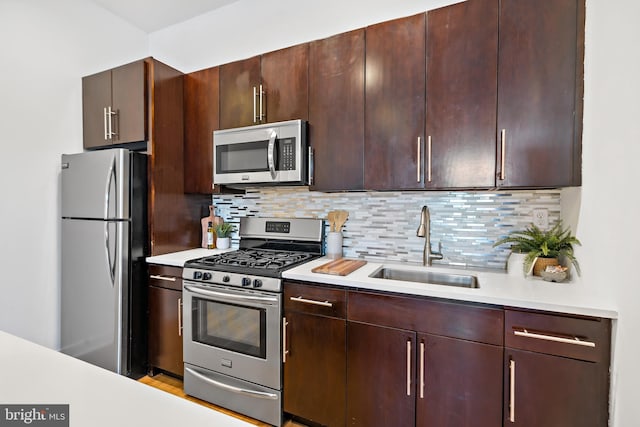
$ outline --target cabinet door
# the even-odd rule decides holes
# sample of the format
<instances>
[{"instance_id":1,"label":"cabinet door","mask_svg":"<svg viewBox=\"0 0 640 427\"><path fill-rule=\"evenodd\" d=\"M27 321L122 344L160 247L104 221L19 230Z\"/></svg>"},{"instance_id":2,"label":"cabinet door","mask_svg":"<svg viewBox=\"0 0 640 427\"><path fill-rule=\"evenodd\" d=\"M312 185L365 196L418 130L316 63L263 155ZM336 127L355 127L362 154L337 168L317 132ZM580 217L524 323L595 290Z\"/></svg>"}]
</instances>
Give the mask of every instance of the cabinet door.
<instances>
[{"instance_id":1,"label":"cabinet door","mask_svg":"<svg viewBox=\"0 0 640 427\"><path fill-rule=\"evenodd\" d=\"M112 69L112 108L116 113L113 122L115 134L112 142L119 144L147 140L147 107L145 61L141 60Z\"/></svg>"},{"instance_id":2,"label":"cabinet door","mask_svg":"<svg viewBox=\"0 0 640 427\"><path fill-rule=\"evenodd\" d=\"M506 349L505 356L504 388L505 392L504 411L504 425L518 427L537 427L541 426L560 427L568 426L595 427L606 426L608 421L607 367L603 368L597 363L519 350Z\"/></svg>"},{"instance_id":3,"label":"cabinet door","mask_svg":"<svg viewBox=\"0 0 640 427\"><path fill-rule=\"evenodd\" d=\"M423 334L418 334L417 406L416 427L498 427L502 425L502 371L503 347L438 336Z\"/></svg>"},{"instance_id":4,"label":"cabinet door","mask_svg":"<svg viewBox=\"0 0 640 427\"><path fill-rule=\"evenodd\" d=\"M415 422L415 371L416 365L414 356L416 340L416 333L409 331L382 327L356 322L347 322L347 412L347 424L351 426L412 426Z\"/></svg>"},{"instance_id":5,"label":"cabinet door","mask_svg":"<svg viewBox=\"0 0 640 427\"><path fill-rule=\"evenodd\" d=\"M308 120L308 105L309 45L305 43L265 54L261 57L261 78L265 95L263 103L263 112L266 116L264 122L276 122L297 119Z\"/></svg>"},{"instance_id":6,"label":"cabinet door","mask_svg":"<svg viewBox=\"0 0 640 427\"><path fill-rule=\"evenodd\" d=\"M317 191L363 190L364 186L364 111L365 31L361 29L310 43L309 89L309 138L314 154L313 183L310 188Z\"/></svg>"},{"instance_id":7,"label":"cabinet door","mask_svg":"<svg viewBox=\"0 0 640 427\"><path fill-rule=\"evenodd\" d=\"M184 100L185 127L184 132L185 137L184 144L184 189L186 193L198 193L211 194L213 190L213 131L219 129L219 66L206 69L185 75Z\"/></svg>"},{"instance_id":8,"label":"cabinet door","mask_svg":"<svg viewBox=\"0 0 640 427\"><path fill-rule=\"evenodd\" d=\"M180 317L182 300L180 291L150 286L149 291L149 368L158 368L182 376L183 372L183 354L181 321Z\"/></svg>"},{"instance_id":9,"label":"cabinet door","mask_svg":"<svg viewBox=\"0 0 640 427\"><path fill-rule=\"evenodd\" d=\"M251 125L255 124L254 107L255 107L253 95L254 86L257 90L260 83L260 56L256 56L251 58L226 64L220 66L220 128L225 129Z\"/></svg>"},{"instance_id":10,"label":"cabinet door","mask_svg":"<svg viewBox=\"0 0 640 427\"><path fill-rule=\"evenodd\" d=\"M345 425L346 391L346 320L293 312L285 312L286 324L286 347L287 353L284 362L284 411L301 417L319 424L333 427Z\"/></svg>"},{"instance_id":11,"label":"cabinet door","mask_svg":"<svg viewBox=\"0 0 640 427\"><path fill-rule=\"evenodd\" d=\"M497 90L498 8L497 0L472 0L427 12L426 138L425 146L426 156L425 182L427 188L474 188L495 186L495 158L496 142L495 138Z\"/></svg>"},{"instance_id":12,"label":"cabinet door","mask_svg":"<svg viewBox=\"0 0 640 427\"><path fill-rule=\"evenodd\" d=\"M93 75L82 78L83 122L83 144L84 148L88 149L110 144L111 142L106 135L105 113L104 108L111 105L111 71L107 70Z\"/></svg>"},{"instance_id":13,"label":"cabinet door","mask_svg":"<svg viewBox=\"0 0 640 427\"><path fill-rule=\"evenodd\" d=\"M580 155L580 132L574 131L574 124L582 119L575 114L579 110L576 93L576 80L581 81L582 59L577 53L578 34L583 37L583 22L578 23L583 5L579 0L502 0L500 4L500 18L498 85L498 173L497 186L502 187L545 187L579 185Z\"/></svg>"},{"instance_id":14,"label":"cabinet door","mask_svg":"<svg viewBox=\"0 0 640 427\"><path fill-rule=\"evenodd\" d=\"M390 189L419 189L424 187L423 179L424 165L425 89L425 13L379 24L366 28L366 91L365 120L365 188L385 190Z\"/></svg>"}]
</instances>

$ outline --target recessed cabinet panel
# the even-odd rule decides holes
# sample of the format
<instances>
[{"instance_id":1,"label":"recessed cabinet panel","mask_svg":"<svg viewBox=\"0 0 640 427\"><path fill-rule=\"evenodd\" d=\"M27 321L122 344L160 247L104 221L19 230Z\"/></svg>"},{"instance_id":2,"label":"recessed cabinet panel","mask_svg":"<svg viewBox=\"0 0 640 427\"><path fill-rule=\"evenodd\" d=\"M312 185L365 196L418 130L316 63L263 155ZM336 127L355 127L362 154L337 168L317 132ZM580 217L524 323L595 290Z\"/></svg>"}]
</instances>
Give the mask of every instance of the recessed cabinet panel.
<instances>
[{"instance_id":1,"label":"recessed cabinet panel","mask_svg":"<svg viewBox=\"0 0 640 427\"><path fill-rule=\"evenodd\" d=\"M99 147L110 143L106 137L106 125L105 108L111 104L111 71L109 70L82 78L83 114L83 142L84 148L89 149Z\"/></svg>"},{"instance_id":2,"label":"recessed cabinet panel","mask_svg":"<svg viewBox=\"0 0 640 427\"><path fill-rule=\"evenodd\" d=\"M427 12L426 120L425 159L425 182L428 189L449 188L489 188L495 186L495 157L496 143L495 136L497 97L498 4L497 0L471 0Z\"/></svg>"},{"instance_id":3,"label":"recessed cabinet panel","mask_svg":"<svg viewBox=\"0 0 640 427\"><path fill-rule=\"evenodd\" d=\"M256 124L254 112L255 102L253 95L254 88L259 87L260 81L260 56L256 56L251 58L226 64L220 66L220 128L225 129L251 125Z\"/></svg>"},{"instance_id":4,"label":"recessed cabinet panel","mask_svg":"<svg viewBox=\"0 0 640 427\"><path fill-rule=\"evenodd\" d=\"M540 1L536 0L502 0L500 4L500 20L498 86L498 166L497 187L546 187L580 185L575 172L580 170L580 134L574 130L574 123L581 122L581 117L576 117L577 108L576 101L576 82L582 80L582 59L577 53L584 36L583 22L578 22L584 3L579 0Z\"/></svg>"},{"instance_id":5,"label":"recessed cabinet panel","mask_svg":"<svg viewBox=\"0 0 640 427\"><path fill-rule=\"evenodd\" d=\"M114 143L124 143L141 141L145 141L147 133L147 104L145 64L143 60L112 69L112 93L113 107L116 112L114 127L116 132L114 139Z\"/></svg>"},{"instance_id":6,"label":"recessed cabinet panel","mask_svg":"<svg viewBox=\"0 0 640 427\"><path fill-rule=\"evenodd\" d=\"M415 398L416 388L414 379L416 366L414 354L416 342L415 332L389 328L349 321L347 325L347 415L348 425L365 427L376 426L412 426L415 422Z\"/></svg>"},{"instance_id":7,"label":"recessed cabinet panel","mask_svg":"<svg viewBox=\"0 0 640 427\"><path fill-rule=\"evenodd\" d=\"M184 161L184 184L186 193L200 193L209 194L213 192L213 131L219 129L219 67L213 67L185 75L184 100L185 134Z\"/></svg>"},{"instance_id":8,"label":"recessed cabinet panel","mask_svg":"<svg viewBox=\"0 0 640 427\"><path fill-rule=\"evenodd\" d=\"M262 84L266 99L263 98L263 111L264 117L263 122L277 122L289 120L308 120L308 103L309 45L305 43L265 54L261 57L261 68Z\"/></svg>"},{"instance_id":9,"label":"recessed cabinet panel","mask_svg":"<svg viewBox=\"0 0 640 427\"><path fill-rule=\"evenodd\" d=\"M366 50L365 159L365 188L373 190L416 189L424 188L423 176L424 170L425 84L425 13L413 16L366 27Z\"/></svg>"},{"instance_id":10,"label":"recessed cabinet panel","mask_svg":"<svg viewBox=\"0 0 640 427\"><path fill-rule=\"evenodd\" d=\"M425 334L418 334L417 358L418 362L417 377L417 402L416 427L440 426L455 427L469 426L478 427L495 427L501 425L502 411L502 369L503 347Z\"/></svg>"},{"instance_id":11,"label":"recessed cabinet panel","mask_svg":"<svg viewBox=\"0 0 640 427\"><path fill-rule=\"evenodd\" d=\"M361 29L310 43L309 90L309 140L314 154L312 189L318 191L360 190L364 188L364 119L365 39L365 30Z\"/></svg>"},{"instance_id":12,"label":"recessed cabinet panel","mask_svg":"<svg viewBox=\"0 0 640 427\"><path fill-rule=\"evenodd\" d=\"M516 427L563 426L598 427L606 426L608 421L608 365L518 350L505 349L504 374L505 380L504 425Z\"/></svg>"}]
</instances>

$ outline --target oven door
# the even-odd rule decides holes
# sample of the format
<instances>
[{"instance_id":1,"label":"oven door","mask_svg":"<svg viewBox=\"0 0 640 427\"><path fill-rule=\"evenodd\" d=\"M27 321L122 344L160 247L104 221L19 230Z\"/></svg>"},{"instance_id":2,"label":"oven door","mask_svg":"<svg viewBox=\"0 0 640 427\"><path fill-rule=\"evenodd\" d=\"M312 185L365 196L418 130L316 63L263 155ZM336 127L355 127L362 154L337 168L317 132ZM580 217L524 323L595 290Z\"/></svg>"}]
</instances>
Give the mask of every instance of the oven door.
<instances>
[{"instance_id":1,"label":"oven door","mask_svg":"<svg viewBox=\"0 0 640 427\"><path fill-rule=\"evenodd\" d=\"M183 287L184 362L278 390L281 390L281 294L211 285L204 285L184 280Z\"/></svg>"}]
</instances>

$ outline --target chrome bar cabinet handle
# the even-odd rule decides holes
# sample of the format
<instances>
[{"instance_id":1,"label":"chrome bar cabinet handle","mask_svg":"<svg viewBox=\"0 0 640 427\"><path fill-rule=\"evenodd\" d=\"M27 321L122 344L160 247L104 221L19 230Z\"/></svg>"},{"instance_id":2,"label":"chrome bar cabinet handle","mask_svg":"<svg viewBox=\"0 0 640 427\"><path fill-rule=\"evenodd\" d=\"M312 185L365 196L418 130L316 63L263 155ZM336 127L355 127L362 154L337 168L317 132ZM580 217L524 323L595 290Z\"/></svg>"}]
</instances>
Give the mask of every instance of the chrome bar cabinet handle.
<instances>
[{"instance_id":1,"label":"chrome bar cabinet handle","mask_svg":"<svg viewBox=\"0 0 640 427\"><path fill-rule=\"evenodd\" d=\"M253 123L256 123L257 121L257 109L256 102L257 94L257 90L256 86L253 86Z\"/></svg>"},{"instance_id":2,"label":"chrome bar cabinet handle","mask_svg":"<svg viewBox=\"0 0 640 427\"><path fill-rule=\"evenodd\" d=\"M427 178L428 182L432 182L432 139L431 135L428 136L427 145L427 157L428 155Z\"/></svg>"},{"instance_id":3,"label":"chrome bar cabinet handle","mask_svg":"<svg viewBox=\"0 0 640 427\"><path fill-rule=\"evenodd\" d=\"M326 300L324 301L320 301L308 299L299 296L297 297L290 297L290 300L293 301L308 304L317 305L327 307L333 307L332 303Z\"/></svg>"},{"instance_id":4,"label":"chrome bar cabinet handle","mask_svg":"<svg viewBox=\"0 0 640 427\"><path fill-rule=\"evenodd\" d=\"M175 282L177 278L173 277L157 275L150 275L149 277L153 279L161 280L164 281Z\"/></svg>"},{"instance_id":5,"label":"chrome bar cabinet handle","mask_svg":"<svg viewBox=\"0 0 640 427\"><path fill-rule=\"evenodd\" d=\"M537 339L556 342L568 344L595 348L596 344L590 341L586 341L574 336L573 338L567 338L531 332L526 329L521 330L523 331L513 330L514 335L528 338Z\"/></svg>"},{"instance_id":6,"label":"chrome bar cabinet handle","mask_svg":"<svg viewBox=\"0 0 640 427\"><path fill-rule=\"evenodd\" d=\"M501 167L500 174L500 180L505 180L506 175L505 172L505 166L506 152L505 154L506 146L506 129L502 129L501 132L501 152L500 169Z\"/></svg>"},{"instance_id":7,"label":"chrome bar cabinet handle","mask_svg":"<svg viewBox=\"0 0 640 427\"><path fill-rule=\"evenodd\" d=\"M407 396L411 396L411 340L407 340L407 372L406 383L407 387L406 392Z\"/></svg>"},{"instance_id":8,"label":"chrome bar cabinet handle","mask_svg":"<svg viewBox=\"0 0 640 427\"><path fill-rule=\"evenodd\" d=\"M178 298L178 303L177 301L178 309L178 336L182 336L182 332L183 328L182 323L182 298Z\"/></svg>"},{"instance_id":9,"label":"chrome bar cabinet handle","mask_svg":"<svg viewBox=\"0 0 640 427\"><path fill-rule=\"evenodd\" d=\"M107 107L104 107L103 112L103 116L104 124L103 122L104 128L104 140L108 140L108 136L107 111Z\"/></svg>"},{"instance_id":10,"label":"chrome bar cabinet handle","mask_svg":"<svg viewBox=\"0 0 640 427\"><path fill-rule=\"evenodd\" d=\"M509 370L510 374L509 383L509 421L513 423L515 420L515 371L516 367L515 360L511 359L509 362Z\"/></svg>"},{"instance_id":11,"label":"chrome bar cabinet handle","mask_svg":"<svg viewBox=\"0 0 640 427\"><path fill-rule=\"evenodd\" d=\"M421 138L420 135L417 139L417 160L416 179L419 184L421 180L421 161L422 163L421 154Z\"/></svg>"},{"instance_id":12,"label":"chrome bar cabinet handle","mask_svg":"<svg viewBox=\"0 0 640 427\"><path fill-rule=\"evenodd\" d=\"M263 109L263 97L264 93L262 84L260 84L259 87L259 116L258 120L261 122L265 119L265 115Z\"/></svg>"},{"instance_id":13,"label":"chrome bar cabinet handle","mask_svg":"<svg viewBox=\"0 0 640 427\"><path fill-rule=\"evenodd\" d=\"M425 380L425 345L424 341L421 341L420 344L420 393L419 395L422 400L424 398Z\"/></svg>"},{"instance_id":14,"label":"chrome bar cabinet handle","mask_svg":"<svg viewBox=\"0 0 640 427\"><path fill-rule=\"evenodd\" d=\"M314 183L314 155L312 147L308 147L308 181L309 185L313 185Z\"/></svg>"}]
</instances>

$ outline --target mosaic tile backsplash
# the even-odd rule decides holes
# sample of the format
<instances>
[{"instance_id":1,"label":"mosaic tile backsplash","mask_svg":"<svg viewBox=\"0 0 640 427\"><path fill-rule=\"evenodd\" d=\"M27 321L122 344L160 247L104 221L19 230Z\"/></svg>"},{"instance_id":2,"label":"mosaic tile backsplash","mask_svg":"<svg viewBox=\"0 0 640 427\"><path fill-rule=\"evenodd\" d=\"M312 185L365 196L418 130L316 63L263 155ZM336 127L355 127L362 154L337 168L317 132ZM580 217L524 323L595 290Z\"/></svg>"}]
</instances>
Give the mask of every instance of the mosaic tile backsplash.
<instances>
[{"instance_id":1,"label":"mosaic tile backsplash","mask_svg":"<svg viewBox=\"0 0 640 427\"><path fill-rule=\"evenodd\" d=\"M432 250L436 251L440 241L444 258L433 263L456 266L497 269L504 269L509 252L506 247L493 248L493 243L513 230L521 230L531 223L533 210L539 208L547 209L550 226L560 219L560 190L499 191L491 192L383 192L325 193L309 191L307 187L272 187L248 189L245 195L215 195L212 200L217 209L217 214L229 222L238 223L241 216L278 217L309 217L326 219L328 211L340 209L349 211L349 217L343 229L343 252L345 257L362 258L378 261L421 263L425 239L416 236L422 205L428 205L431 216L431 236ZM235 232L232 245L237 248L239 238Z\"/></svg>"}]
</instances>

